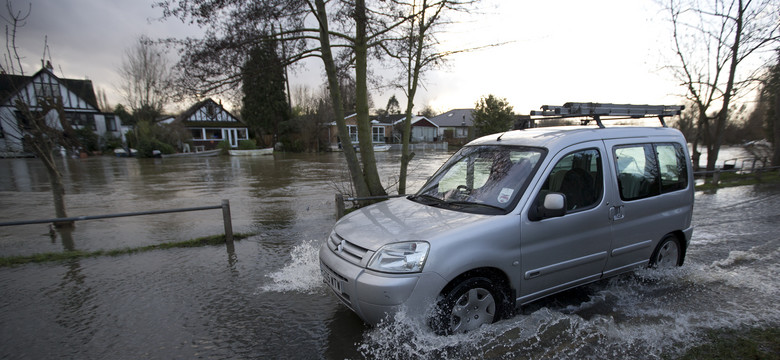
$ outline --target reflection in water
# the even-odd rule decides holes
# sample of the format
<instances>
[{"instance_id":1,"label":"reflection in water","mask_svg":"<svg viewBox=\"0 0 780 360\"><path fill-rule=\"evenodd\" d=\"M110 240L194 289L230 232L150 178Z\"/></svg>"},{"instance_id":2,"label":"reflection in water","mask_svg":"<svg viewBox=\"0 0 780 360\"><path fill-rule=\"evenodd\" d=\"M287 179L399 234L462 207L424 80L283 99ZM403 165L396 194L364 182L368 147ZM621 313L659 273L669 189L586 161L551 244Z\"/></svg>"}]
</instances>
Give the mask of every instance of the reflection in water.
<instances>
[{"instance_id":1,"label":"reflection in water","mask_svg":"<svg viewBox=\"0 0 780 360\"><path fill-rule=\"evenodd\" d=\"M73 238L73 231L76 226L63 226L55 229L58 234L59 234L62 244L64 251L74 251L76 247L75 242Z\"/></svg>"}]
</instances>

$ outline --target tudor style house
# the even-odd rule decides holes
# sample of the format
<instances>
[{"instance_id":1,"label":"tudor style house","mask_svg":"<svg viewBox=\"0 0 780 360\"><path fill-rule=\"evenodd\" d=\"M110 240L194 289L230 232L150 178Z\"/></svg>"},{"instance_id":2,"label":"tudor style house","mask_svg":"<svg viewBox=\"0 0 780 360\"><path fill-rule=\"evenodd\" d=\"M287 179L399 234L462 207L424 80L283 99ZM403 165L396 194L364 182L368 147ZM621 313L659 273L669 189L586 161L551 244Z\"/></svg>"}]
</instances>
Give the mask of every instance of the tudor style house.
<instances>
[{"instance_id":1,"label":"tudor style house","mask_svg":"<svg viewBox=\"0 0 780 360\"><path fill-rule=\"evenodd\" d=\"M239 140L248 140L248 128L246 124L234 116L221 105L208 98L193 105L179 116L176 121L180 121L191 133L194 146L202 148L199 149L212 149L216 148L218 143L224 141L228 142L233 148L238 147Z\"/></svg>"},{"instance_id":2,"label":"tudor style house","mask_svg":"<svg viewBox=\"0 0 780 360\"><path fill-rule=\"evenodd\" d=\"M0 74L0 156L20 156L28 153L23 142L25 121L24 117L16 107L17 100L25 101L33 112L39 109L39 99L47 97L57 97L62 100L63 112L66 119L74 129L88 128L97 134L101 142L109 135L124 140L119 118L111 113L100 112L91 80L83 80L59 78L53 74L51 66L48 64L32 76ZM61 127L60 122L51 120L52 126ZM56 115L53 111L49 116L56 120Z\"/></svg>"}]
</instances>

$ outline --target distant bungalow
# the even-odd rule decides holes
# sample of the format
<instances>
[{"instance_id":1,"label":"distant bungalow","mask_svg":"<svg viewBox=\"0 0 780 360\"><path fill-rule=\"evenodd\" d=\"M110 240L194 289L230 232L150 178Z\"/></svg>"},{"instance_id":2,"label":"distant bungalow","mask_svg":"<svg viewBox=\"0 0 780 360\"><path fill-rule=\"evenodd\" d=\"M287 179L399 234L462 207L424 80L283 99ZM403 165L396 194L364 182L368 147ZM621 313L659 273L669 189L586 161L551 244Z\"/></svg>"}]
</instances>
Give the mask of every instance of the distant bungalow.
<instances>
[{"instance_id":1,"label":"distant bungalow","mask_svg":"<svg viewBox=\"0 0 780 360\"><path fill-rule=\"evenodd\" d=\"M395 143L398 144L402 142L402 132L405 115L401 114L373 118L370 122L372 127L372 142L377 150L380 145ZM434 142L438 141L438 126L425 117L425 116L412 116L412 125L411 142ZM345 121L351 142L356 145L358 142L357 117L354 113L345 117ZM336 149L340 147L340 139L336 122L334 121L327 125L328 134L327 135L331 149ZM387 147L380 147L382 149L387 149Z\"/></svg>"},{"instance_id":2,"label":"distant bungalow","mask_svg":"<svg viewBox=\"0 0 780 360\"><path fill-rule=\"evenodd\" d=\"M227 141L233 149L237 147L239 140L248 140L248 129L246 124L234 116L221 105L208 98L193 105L181 114L176 120L181 122L190 131L194 146L198 149L215 149L220 141Z\"/></svg>"}]
</instances>

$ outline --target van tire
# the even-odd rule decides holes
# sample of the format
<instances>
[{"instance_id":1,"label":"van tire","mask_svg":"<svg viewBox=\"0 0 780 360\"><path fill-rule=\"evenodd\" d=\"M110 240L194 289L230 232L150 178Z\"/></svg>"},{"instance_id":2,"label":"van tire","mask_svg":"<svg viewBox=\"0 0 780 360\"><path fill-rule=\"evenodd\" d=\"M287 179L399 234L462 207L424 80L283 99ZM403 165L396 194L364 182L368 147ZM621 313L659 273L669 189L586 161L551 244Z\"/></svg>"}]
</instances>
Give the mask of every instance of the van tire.
<instances>
[{"instance_id":1,"label":"van tire","mask_svg":"<svg viewBox=\"0 0 780 360\"><path fill-rule=\"evenodd\" d=\"M458 333L463 333L474 330L485 324L491 324L498 320L504 312L505 300L505 294L491 279L484 277L471 277L460 282L439 298L435 314L431 320L431 326L436 333L442 335L448 335Z\"/></svg>"},{"instance_id":2,"label":"van tire","mask_svg":"<svg viewBox=\"0 0 780 360\"><path fill-rule=\"evenodd\" d=\"M650 261L650 267L664 269L671 268L682 265L683 252L679 241L676 236L669 234L664 237L652 254Z\"/></svg>"}]
</instances>

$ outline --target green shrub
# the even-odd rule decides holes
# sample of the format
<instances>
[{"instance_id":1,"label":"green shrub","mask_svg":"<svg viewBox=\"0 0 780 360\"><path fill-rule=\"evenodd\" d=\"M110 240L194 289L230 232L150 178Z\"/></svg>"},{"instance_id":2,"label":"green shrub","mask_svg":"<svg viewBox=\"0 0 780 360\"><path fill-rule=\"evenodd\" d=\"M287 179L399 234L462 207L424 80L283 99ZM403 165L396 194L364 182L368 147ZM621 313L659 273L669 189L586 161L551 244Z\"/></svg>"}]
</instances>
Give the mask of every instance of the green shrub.
<instances>
[{"instance_id":1,"label":"green shrub","mask_svg":"<svg viewBox=\"0 0 780 360\"><path fill-rule=\"evenodd\" d=\"M102 149L104 152L111 151L118 148L122 148L123 146L121 138L116 137L109 133L103 136L102 145Z\"/></svg>"},{"instance_id":2,"label":"green shrub","mask_svg":"<svg viewBox=\"0 0 780 360\"><path fill-rule=\"evenodd\" d=\"M233 149L232 148L229 142L225 141L222 141L217 144L217 148L222 150L221 153L221 154L225 155L229 154L229 150Z\"/></svg>"},{"instance_id":3,"label":"green shrub","mask_svg":"<svg viewBox=\"0 0 780 360\"><path fill-rule=\"evenodd\" d=\"M255 140L251 139L247 140L243 140L239 141L238 148L240 150L253 150L257 148L257 146Z\"/></svg>"},{"instance_id":4,"label":"green shrub","mask_svg":"<svg viewBox=\"0 0 780 360\"><path fill-rule=\"evenodd\" d=\"M164 154L170 154L175 152L175 148L171 145L156 139L142 138L138 141L136 149L138 152L137 156L142 158L153 157L154 153L152 151L157 150Z\"/></svg>"},{"instance_id":5,"label":"green shrub","mask_svg":"<svg viewBox=\"0 0 780 360\"><path fill-rule=\"evenodd\" d=\"M91 152L99 150L99 140L98 135L93 132L91 128L87 127L83 127L75 130L74 131L79 142L84 148L81 150Z\"/></svg>"}]
</instances>

